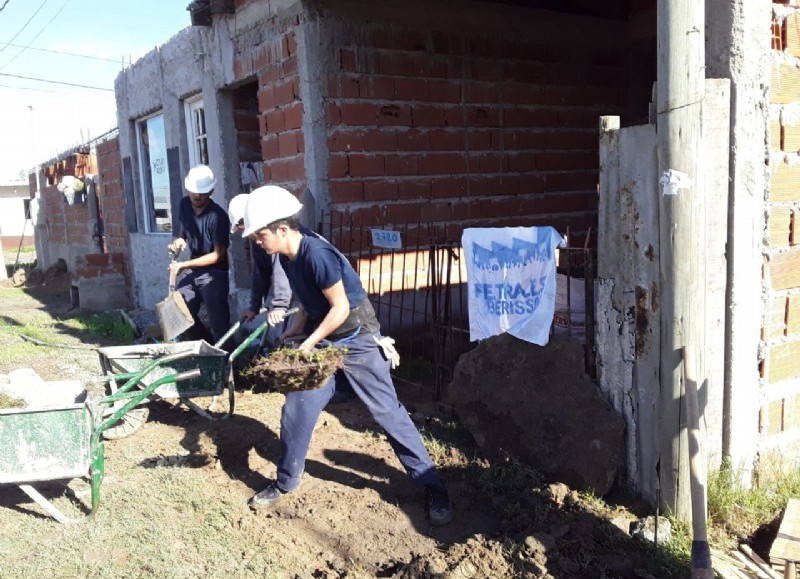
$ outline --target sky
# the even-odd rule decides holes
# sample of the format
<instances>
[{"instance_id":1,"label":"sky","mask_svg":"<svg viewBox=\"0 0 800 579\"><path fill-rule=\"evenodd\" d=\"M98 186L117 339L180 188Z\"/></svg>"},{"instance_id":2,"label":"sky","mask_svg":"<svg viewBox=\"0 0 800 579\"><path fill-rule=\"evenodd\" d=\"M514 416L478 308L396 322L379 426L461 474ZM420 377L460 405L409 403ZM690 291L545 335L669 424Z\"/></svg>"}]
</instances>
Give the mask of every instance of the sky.
<instances>
[{"instance_id":1,"label":"sky","mask_svg":"<svg viewBox=\"0 0 800 579\"><path fill-rule=\"evenodd\" d=\"M103 134L117 126L114 95L114 80L121 70L190 25L190 15L186 8L191 0L0 0L0 182L16 181L37 164L45 162L80 144Z\"/></svg>"}]
</instances>

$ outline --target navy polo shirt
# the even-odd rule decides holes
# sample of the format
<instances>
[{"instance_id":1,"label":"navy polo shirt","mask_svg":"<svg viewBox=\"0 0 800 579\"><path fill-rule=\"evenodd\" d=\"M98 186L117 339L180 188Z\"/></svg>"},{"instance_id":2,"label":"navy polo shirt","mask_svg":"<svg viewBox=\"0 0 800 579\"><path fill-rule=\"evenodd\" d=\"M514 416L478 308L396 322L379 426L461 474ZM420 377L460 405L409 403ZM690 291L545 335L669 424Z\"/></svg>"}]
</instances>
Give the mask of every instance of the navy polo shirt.
<instances>
[{"instance_id":1,"label":"navy polo shirt","mask_svg":"<svg viewBox=\"0 0 800 579\"><path fill-rule=\"evenodd\" d=\"M212 252L215 245L219 245L228 248L230 241L230 222L226 212L212 200L199 215L195 215L189 196L183 196L180 205L179 218L182 228L182 234L190 250L190 257L195 258ZM228 270L227 250L221 261L210 267Z\"/></svg>"},{"instance_id":2,"label":"navy polo shirt","mask_svg":"<svg viewBox=\"0 0 800 579\"><path fill-rule=\"evenodd\" d=\"M351 310L367 299L367 294L356 272L344 256L340 252L324 239L303 235L295 260L290 260L287 256L281 255L280 260L295 296L301 303L311 319L319 321L330 311L330 304L322 292L342 280Z\"/></svg>"}]
</instances>

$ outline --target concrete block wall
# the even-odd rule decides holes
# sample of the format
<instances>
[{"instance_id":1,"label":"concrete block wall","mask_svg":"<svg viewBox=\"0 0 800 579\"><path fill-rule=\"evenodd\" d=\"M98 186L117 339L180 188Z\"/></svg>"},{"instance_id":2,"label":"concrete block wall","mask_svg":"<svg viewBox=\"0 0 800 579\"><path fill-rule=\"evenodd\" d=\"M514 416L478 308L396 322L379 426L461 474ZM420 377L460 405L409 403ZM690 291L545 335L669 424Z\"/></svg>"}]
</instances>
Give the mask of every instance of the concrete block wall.
<instances>
[{"instance_id":1,"label":"concrete block wall","mask_svg":"<svg viewBox=\"0 0 800 579\"><path fill-rule=\"evenodd\" d=\"M800 209L800 4L791 2L774 2L772 29L772 65L770 101L769 148L770 172L766 258L764 269L768 304L762 335L762 355L760 371L763 382L763 401L759 415L759 428L766 448L775 447L787 452L785 441L800 436L800 396L800 237L797 232L797 220Z\"/></svg>"},{"instance_id":2,"label":"concrete block wall","mask_svg":"<svg viewBox=\"0 0 800 579\"><path fill-rule=\"evenodd\" d=\"M78 289L79 303L82 310L102 312L114 309L123 309L130 306L130 293L126 280L126 256L121 253L105 253L101 254L87 254L76 257L75 270L75 285Z\"/></svg>"}]
</instances>

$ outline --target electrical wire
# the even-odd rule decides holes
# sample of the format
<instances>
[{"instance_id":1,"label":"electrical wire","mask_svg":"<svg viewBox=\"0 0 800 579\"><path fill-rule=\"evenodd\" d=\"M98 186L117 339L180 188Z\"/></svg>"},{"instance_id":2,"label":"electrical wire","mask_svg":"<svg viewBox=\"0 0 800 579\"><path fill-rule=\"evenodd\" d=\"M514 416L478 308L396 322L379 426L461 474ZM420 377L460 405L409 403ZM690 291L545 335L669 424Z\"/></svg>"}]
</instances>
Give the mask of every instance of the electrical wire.
<instances>
[{"instance_id":1,"label":"electrical wire","mask_svg":"<svg viewBox=\"0 0 800 579\"><path fill-rule=\"evenodd\" d=\"M44 52L61 55L69 56L115 63L118 64L122 64L122 59L111 59L75 53L42 48L17 44L2 42L0 42L0 45L6 45L19 48L24 48L31 50Z\"/></svg>"},{"instance_id":2,"label":"electrical wire","mask_svg":"<svg viewBox=\"0 0 800 579\"><path fill-rule=\"evenodd\" d=\"M23 76L0 72L0 76L4 76L9 77L48 83L57 84L89 89L107 91L114 92L114 89L100 87L60 81Z\"/></svg>"},{"instance_id":3,"label":"electrical wire","mask_svg":"<svg viewBox=\"0 0 800 579\"><path fill-rule=\"evenodd\" d=\"M33 14L9 41L9 42L13 42L24 30L33 19L44 6L48 0L43 0L43 1ZM0 47L0 53L7 48L7 44L6 46Z\"/></svg>"},{"instance_id":4,"label":"electrical wire","mask_svg":"<svg viewBox=\"0 0 800 579\"><path fill-rule=\"evenodd\" d=\"M0 5L0 12L5 9L8 4L10 0L5 0L5 1L1 7Z\"/></svg>"},{"instance_id":5,"label":"electrical wire","mask_svg":"<svg viewBox=\"0 0 800 579\"><path fill-rule=\"evenodd\" d=\"M4 84L0 84L0 88L8 88L16 90L28 90L40 92L46 92L51 93L56 92L51 90L43 89L39 89L31 87L24 87L8 85Z\"/></svg>"},{"instance_id":6,"label":"electrical wire","mask_svg":"<svg viewBox=\"0 0 800 579\"><path fill-rule=\"evenodd\" d=\"M4 69L26 51L30 46L49 26L60 14L71 0L65 0L64 4L60 7L52 17L39 31L33 38L30 43L21 50L13 57L0 67L0 71Z\"/></svg>"}]
</instances>

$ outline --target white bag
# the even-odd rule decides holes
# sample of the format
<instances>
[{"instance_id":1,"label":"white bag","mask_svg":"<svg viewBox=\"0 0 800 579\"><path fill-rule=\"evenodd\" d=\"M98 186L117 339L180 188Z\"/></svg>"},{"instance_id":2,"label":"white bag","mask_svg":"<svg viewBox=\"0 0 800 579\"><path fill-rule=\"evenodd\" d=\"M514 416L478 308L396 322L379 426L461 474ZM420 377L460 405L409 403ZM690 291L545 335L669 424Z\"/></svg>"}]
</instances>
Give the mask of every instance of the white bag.
<instances>
[{"instance_id":1,"label":"white bag","mask_svg":"<svg viewBox=\"0 0 800 579\"><path fill-rule=\"evenodd\" d=\"M556 286L555 273L555 248L565 243L553 227L518 227L514 228L470 228L463 230L462 245L465 256L467 273L470 339L474 341L507 332L523 340L543 346L547 344L555 307Z\"/></svg>"}]
</instances>

